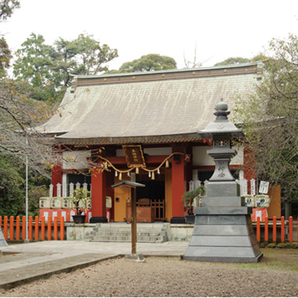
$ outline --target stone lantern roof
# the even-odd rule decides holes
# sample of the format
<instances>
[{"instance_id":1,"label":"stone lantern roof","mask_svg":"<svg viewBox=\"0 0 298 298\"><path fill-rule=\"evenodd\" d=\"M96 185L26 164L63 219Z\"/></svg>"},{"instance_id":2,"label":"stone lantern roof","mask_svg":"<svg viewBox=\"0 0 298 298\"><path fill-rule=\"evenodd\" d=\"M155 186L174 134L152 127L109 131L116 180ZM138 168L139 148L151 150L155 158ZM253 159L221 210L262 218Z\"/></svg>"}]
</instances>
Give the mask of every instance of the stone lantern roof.
<instances>
[{"instance_id":1,"label":"stone lantern roof","mask_svg":"<svg viewBox=\"0 0 298 298\"><path fill-rule=\"evenodd\" d=\"M235 138L238 137L242 137L243 135L242 129L238 129L233 123L228 120L228 116L230 113L230 111L228 111L228 104L223 101L223 99L221 99L221 101L216 104L215 108L216 112L213 113L216 117L215 121L208 124L206 128L204 130L198 131L201 137L208 139L209 138L213 138L213 135L220 135L218 134L228 135Z\"/></svg>"}]
</instances>

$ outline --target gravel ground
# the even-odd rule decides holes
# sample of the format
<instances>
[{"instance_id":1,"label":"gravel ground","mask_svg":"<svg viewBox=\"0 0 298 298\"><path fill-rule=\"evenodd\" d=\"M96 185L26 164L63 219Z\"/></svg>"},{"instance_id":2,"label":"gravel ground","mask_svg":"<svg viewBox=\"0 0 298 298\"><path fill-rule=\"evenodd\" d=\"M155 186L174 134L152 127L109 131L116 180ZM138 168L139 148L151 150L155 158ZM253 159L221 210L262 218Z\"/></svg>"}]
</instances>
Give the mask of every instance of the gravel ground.
<instances>
[{"instance_id":1,"label":"gravel ground","mask_svg":"<svg viewBox=\"0 0 298 298\"><path fill-rule=\"evenodd\" d=\"M147 258L142 264L126 260L122 258L107 260L87 268L64 274L55 275L45 280L38 281L25 285L0 293L1 297L81 297L110 296L131 297L145 297L158 296L177 297L214 296L225 297L229 296L246 297L252 297L269 296L273 297L298 296L298 274L296 268L276 268L264 258L261 263L252 265L194 262L186 261L175 258L153 258ZM288 262L294 261L298 264L298 254L288 256Z\"/></svg>"}]
</instances>

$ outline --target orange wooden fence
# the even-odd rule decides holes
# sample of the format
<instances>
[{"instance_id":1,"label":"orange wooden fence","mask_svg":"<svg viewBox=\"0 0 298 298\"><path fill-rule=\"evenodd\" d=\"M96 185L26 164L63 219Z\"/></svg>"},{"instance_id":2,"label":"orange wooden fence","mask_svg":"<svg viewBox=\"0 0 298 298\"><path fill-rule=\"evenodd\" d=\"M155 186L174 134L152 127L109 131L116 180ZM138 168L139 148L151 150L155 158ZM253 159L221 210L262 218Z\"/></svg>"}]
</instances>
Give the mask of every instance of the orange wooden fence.
<instances>
[{"instance_id":1,"label":"orange wooden fence","mask_svg":"<svg viewBox=\"0 0 298 298\"><path fill-rule=\"evenodd\" d=\"M64 220L63 216L59 222L56 216L53 222L49 220L46 225L45 217L41 217L40 222L38 216L35 217L33 222L33 217L29 215L28 220L28 240L32 241L45 240L60 240L64 240L65 236L64 227ZM0 227L6 240L26 240L26 217L23 215L22 220L18 215L15 220L13 216L8 217L4 215L3 219L0 215Z\"/></svg>"},{"instance_id":2,"label":"orange wooden fence","mask_svg":"<svg viewBox=\"0 0 298 298\"><path fill-rule=\"evenodd\" d=\"M278 222L275 216L274 216L272 221L269 221L267 216L264 222L260 222L260 218L258 216L256 224L256 237L258 242L261 242L261 238L266 242L277 242L278 239L282 243L288 242L293 243L294 230L296 233L296 239L298 239L298 217L295 224L291 215L287 221L282 217ZM261 237L261 233L262 235L264 237Z\"/></svg>"}]
</instances>

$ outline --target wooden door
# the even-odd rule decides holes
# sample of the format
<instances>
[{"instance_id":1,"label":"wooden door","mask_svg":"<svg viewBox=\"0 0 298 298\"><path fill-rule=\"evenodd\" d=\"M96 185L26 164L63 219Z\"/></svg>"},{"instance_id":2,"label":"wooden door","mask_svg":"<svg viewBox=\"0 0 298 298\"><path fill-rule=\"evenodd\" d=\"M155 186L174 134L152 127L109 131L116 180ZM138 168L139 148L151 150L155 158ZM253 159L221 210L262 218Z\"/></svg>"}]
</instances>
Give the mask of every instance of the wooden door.
<instances>
[{"instance_id":1,"label":"wooden door","mask_svg":"<svg viewBox=\"0 0 298 298\"><path fill-rule=\"evenodd\" d=\"M124 222L126 217L126 209L127 199L131 200L131 188L125 187L118 187L114 189L114 221L117 222ZM115 184L119 183L120 181L117 176L116 178L115 176ZM129 180L131 179L127 179L126 175L123 175L123 180Z\"/></svg>"}]
</instances>

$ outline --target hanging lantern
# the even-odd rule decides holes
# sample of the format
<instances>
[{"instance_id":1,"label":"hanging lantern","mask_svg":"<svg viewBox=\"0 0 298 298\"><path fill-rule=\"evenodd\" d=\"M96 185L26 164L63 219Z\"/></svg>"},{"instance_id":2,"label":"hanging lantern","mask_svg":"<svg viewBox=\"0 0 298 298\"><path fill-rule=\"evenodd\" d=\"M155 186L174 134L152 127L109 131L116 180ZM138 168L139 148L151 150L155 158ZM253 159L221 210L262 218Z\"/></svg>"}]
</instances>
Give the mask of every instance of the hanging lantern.
<instances>
[{"instance_id":1,"label":"hanging lantern","mask_svg":"<svg viewBox=\"0 0 298 298\"><path fill-rule=\"evenodd\" d=\"M150 179L155 180L155 174L156 173L152 172L152 178Z\"/></svg>"},{"instance_id":2,"label":"hanging lantern","mask_svg":"<svg viewBox=\"0 0 298 298\"><path fill-rule=\"evenodd\" d=\"M166 168L169 168L169 161L167 159L166 163L165 167L166 165Z\"/></svg>"}]
</instances>

